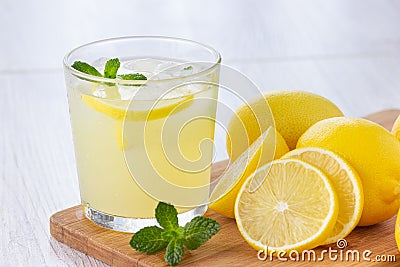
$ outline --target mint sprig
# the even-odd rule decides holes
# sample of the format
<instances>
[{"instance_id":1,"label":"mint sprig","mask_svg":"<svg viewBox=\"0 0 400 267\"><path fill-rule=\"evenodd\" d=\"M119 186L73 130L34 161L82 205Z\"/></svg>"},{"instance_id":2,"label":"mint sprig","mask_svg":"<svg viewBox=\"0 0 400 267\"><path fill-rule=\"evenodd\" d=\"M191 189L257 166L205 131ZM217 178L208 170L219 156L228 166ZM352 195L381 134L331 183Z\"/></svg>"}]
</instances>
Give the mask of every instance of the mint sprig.
<instances>
[{"instance_id":1,"label":"mint sprig","mask_svg":"<svg viewBox=\"0 0 400 267\"><path fill-rule=\"evenodd\" d=\"M182 259L184 253L184 249L182 240L180 239L172 239L168 244L164 258L165 261L172 266L174 266L178 264Z\"/></svg>"},{"instance_id":2,"label":"mint sprig","mask_svg":"<svg viewBox=\"0 0 400 267\"><path fill-rule=\"evenodd\" d=\"M163 238L162 234L164 230L156 226L149 226L151 227L146 227L142 229L137 233L136 234L136 239L142 240L144 241L137 244L136 245L136 250L153 254L164 249L168 244ZM131 241L131 246L133 246L132 243L133 238Z\"/></svg>"},{"instance_id":3,"label":"mint sprig","mask_svg":"<svg viewBox=\"0 0 400 267\"><path fill-rule=\"evenodd\" d=\"M157 220L157 221L160 225L162 227L166 230L174 230L178 228L179 227L178 220L178 216L177 218L178 212L174 207L175 206L161 202L157 205L155 212L155 216Z\"/></svg>"},{"instance_id":4,"label":"mint sprig","mask_svg":"<svg viewBox=\"0 0 400 267\"><path fill-rule=\"evenodd\" d=\"M85 62L77 61L75 61L72 65L71 67L81 72L91 75L95 76L102 77L102 76L98 70L92 66Z\"/></svg>"},{"instance_id":5,"label":"mint sprig","mask_svg":"<svg viewBox=\"0 0 400 267\"><path fill-rule=\"evenodd\" d=\"M115 79L117 75L117 72L120 66L120 62L118 58L114 58L107 61L104 70L104 77L106 78Z\"/></svg>"},{"instance_id":6,"label":"mint sprig","mask_svg":"<svg viewBox=\"0 0 400 267\"><path fill-rule=\"evenodd\" d=\"M117 75L118 78L124 80L147 80L147 77L144 75L139 73L135 73L133 74L125 74Z\"/></svg>"},{"instance_id":7,"label":"mint sprig","mask_svg":"<svg viewBox=\"0 0 400 267\"><path fill-rule=\"evenodd\" d=\"M218 232L220 228L215 227L217 222L208 218L198 217L194 217L190 222L185 225L184 230L185 239L183 240L184 244L187 248L191 250L195 250L207 241L214 235Z\"/></svg>"},{"instance_id":8,"label":"mint sprig","mask_svg":"<svg viewBox=\"0 0 400 267\"><path fill-rule=\"evenodd\" d=\"M112 79L116 79L116 78L124 80L147 80L147 77L145 75L138 73L117 75L118 70L120 67L120 62L118 58L114 58L109 60L105 63L104 74L103 76L96 68L85 62L80 61L76 61L70 66L73 68L83 73L99 77L102 77ZM105 83L108 85L113 85L113 83Z\"/></svg>"},{"instance_id":9,"label":"mint sprig","mask_svg":"<svg viewBox=\"0 0 400 267\"><path fill-rule=\"evenodd\" d=\"M149 254L153 254L162 250L167 249L164 258L168 264L173 266L178 264L182 259L184 252L184 245L190 250L196 249L206 242L221 229L218 222L209 218L198 216L193 219L183 227L179 226L178 221L177 211L174 206L160 201L155 211L155 216L159 224L162 228L155 226L146 227L138 231L131 239L130 244L135 250Z\"/></svg>"}]
</instances>

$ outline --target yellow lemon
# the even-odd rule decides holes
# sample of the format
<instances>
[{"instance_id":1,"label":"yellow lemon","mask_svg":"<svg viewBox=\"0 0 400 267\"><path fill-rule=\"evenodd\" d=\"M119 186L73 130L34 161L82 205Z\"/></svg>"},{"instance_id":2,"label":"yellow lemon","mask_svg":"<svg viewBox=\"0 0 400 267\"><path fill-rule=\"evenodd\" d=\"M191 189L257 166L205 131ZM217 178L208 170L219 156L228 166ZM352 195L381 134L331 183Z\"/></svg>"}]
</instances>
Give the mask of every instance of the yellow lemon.
<instances>
[{"instance_id":1,"label":"yellow lemon","mask_svg":"<svg viewBox=\"0 0 400 267\"><path fill-rule=\"evenodd\" d=\"M308 129L300 138L297 145L298 148L307 147L318 147L330 150L336 153L345 159L349 164L355 168L361 179L364 193L364 208L358 225L363 226L372 225L386 220L392 217L398 210L400 203L400 142L388 131L379 125L368 120L357 118L349 118L339 117L324 120L317 123Z\"/></svg>"},{"instance_id":2,"label":"yellow lemon","mask_svg":"<svg viewBox=\"0 0 400 267\"><path fill-rule=\"evenodd\" d=\"M398 117L394 123L393 127L392 128L392 132L396 137L399 141L400 139L400 116L398 116Z\"/></svg>"},{"instance_id":3,"label":"yellow lemon","mask_svg":"<svg viewBox=\"0 0 400 267\"><path fill-rule=\"evenodd\" d=\"M357 225L361 216L363 208L364 198L363 190L361 180L356 171L346 162L342 158L330 151L319 148L307 147L308 148L296 149L284 155L282 159L290 158L302 160L320 169L331 180L338 197L339 203L339 212L337 221L333 230L328 238L321 244L328 244L337 242L337 240L345 238Z\"/></svg>"},{"instance_id":4,"label":"yellow lemon","mask_svg":"<svg viewBox=\"0 0 400 267\"><path fill-rule=\"evenodd\" d=\"M343 114L337 106L325 98L309 92L288 90L282 90L265 93L263 98L256 99L242 106L236 111L236 115L231 120L228 126L227 147L231 159L235 159L271 125L275 127L285 140L290 150L295 149L298 138L311 126L318 121L332 117L343 116Z\"/></svg>"},{"instance_id":5,"label":"yellow lemon","mask_svg":"<svg viewBox=\"0 0 400 267\"><path fill-rule=\"evenodd\" d=\"M273 127L269 127L243 154L229 166L222 176L218 179L218 183L212 193L210 199L211 203L209 207L217 212L230 218L234 218L234 206L237 194L240 188L248 176L259 167L275 159L280 157L289 151L287 145L282 137Z\"/></svg>"},{"instance_id":6,"label":"yellow lemon","mask_svg":"<svg viewBox=\"0 0 400 267\"><path fill-rule=\"evenodd\" d=\"M268 252L286 251L311 249L319 245L328 238L334 227L338 216L338 200L332 184L328 177L315 167L299 160L288 159L274 161L260 168L246 180L239 192L235 205L235 213L238 229L246 241L257 250L264 250L268 247Z\"/></svg>"}]
</instances>

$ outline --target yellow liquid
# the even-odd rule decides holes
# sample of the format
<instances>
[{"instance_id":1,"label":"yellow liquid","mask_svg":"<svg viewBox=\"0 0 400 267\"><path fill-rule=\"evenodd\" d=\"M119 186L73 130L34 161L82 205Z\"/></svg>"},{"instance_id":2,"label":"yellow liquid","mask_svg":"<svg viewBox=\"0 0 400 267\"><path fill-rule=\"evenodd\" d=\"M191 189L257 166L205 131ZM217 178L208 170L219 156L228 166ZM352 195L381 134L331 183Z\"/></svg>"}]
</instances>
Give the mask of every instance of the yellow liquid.
<instances>
[{"instance_id":1,"label":"yellow liquid","mask_svg":"<svg viewBox=\"0 0 400 267\"><path fill-rule=\"evenodd\" d=\"M81 197L82 203L100 212L115 216L133 218L154 218L154 211L159 201L169 202L177 206L179 214L207 202L209 194L210 170L213 150L212 143L204 140L213 140L215 121L208 119L198 119L191 121L194 117L202 116L215 119L217 91L215 87L203 88L200 92L179 98L184 104L169 115L170 110L162 110L148 120L143 120L142 111L135 110L135 103L132 110L128 109L128 114L126 120L122 120L118 110L125 110L130 101L112 100L103 101L95 97L82 94L81 87L77 86L68 88L68 93ZM161 100L162 107L172 107L177 103L177 99ZM147 193L140 187L147 186ZM167 183L171 187L166 187L163 182ZM181 187L186 188L183 192Z\"/></svg>"}]
</instances>

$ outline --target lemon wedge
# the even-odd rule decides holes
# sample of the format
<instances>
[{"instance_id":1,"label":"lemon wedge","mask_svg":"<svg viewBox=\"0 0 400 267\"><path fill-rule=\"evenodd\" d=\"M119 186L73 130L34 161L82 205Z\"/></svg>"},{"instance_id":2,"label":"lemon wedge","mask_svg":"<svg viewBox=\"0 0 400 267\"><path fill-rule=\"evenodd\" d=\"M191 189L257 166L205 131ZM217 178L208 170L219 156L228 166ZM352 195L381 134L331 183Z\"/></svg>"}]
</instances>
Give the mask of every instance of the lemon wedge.
<instances>
[{"instance_id":1,"label":"lemon wedge","mask_svg":"<svg viewBox=\"0 0 400 267\"><path fill-rule=\"evenodd\" d=\"M271 125L267 130L250 145L227 169L221 177L219 178L218 183L212 192L210 199L211 203L209 207L215 211L227 217L234 218L234 206L236 198L240 188L248 176L259 167L275 159L280 157L289 151L284 139Z\"/></svg>"},{"instance_id":2,"label":"lemon wedge","mask_svg":"<svg viewBox=\"0 0 400 267\"><path fill-rule=\"evenodd\" d=\"M292 250L300 251L313 248L319 245L329 237L335 225L338 214L338 199L332 183L329 178L318 169L304 162L293 159L286 160L276 160L258 169L245 181L238 194L235 205L235 215L238 228L245 240L253 247L258 250L268 251L268 253L282 251L288 252Z\"/></svg>"},{"instance_id":3,"label":"lemon wedge","mask_svg":"<svg viewBox=\"0 0 400 267\"><path fill-rule=\"evenodd\" d=\"M393 125L392 130L391 129L392 134L394 134L399 141L400 139L400 114L395 121Z\"/></svg>"}]
</instances>

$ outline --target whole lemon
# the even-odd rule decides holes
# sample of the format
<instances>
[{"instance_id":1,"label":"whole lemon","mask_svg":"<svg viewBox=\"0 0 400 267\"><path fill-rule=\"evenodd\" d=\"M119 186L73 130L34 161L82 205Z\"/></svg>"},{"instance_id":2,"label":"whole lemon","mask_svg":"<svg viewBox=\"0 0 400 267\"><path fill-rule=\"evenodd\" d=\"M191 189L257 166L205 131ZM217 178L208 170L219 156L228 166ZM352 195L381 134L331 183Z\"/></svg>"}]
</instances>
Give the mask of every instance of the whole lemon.
<instances>
[{"instance_id":1,"label":"whole lemon","mask_svg":"<svg viewBox=\"0 0 400 267\"><path fill-rule=\"evenodd\" d=\"M312 125L321 120L332 117L343 116L343 114L338 107L327 99L318 95L309 92L290 90L282 90L265 93L264 96L243 105L236 111L236 116L233 116L228 126L227 143L227 149L231 159L234 160L270 126L274 126L285 140L290 150L295 149L298 138Z\"/></svg>"},{"instance_id":2,"label":"whole lemon","mask_svg":"<svg viewBox=\"0 0 400 267\"><path fill-rule=\"evenodd\" d=\"M359 174L363 185L364 193L364 208L358 225L363 226L372 225L386 220L390 218L396 213L399 208L400 202L400 143L391 133L381 126L366 119L337 117L324 120L317 123L311 127L302 135L298 141L297 147L318 147L330 150L340 155L352 165Z\"/></svg>"}]
</instances>

